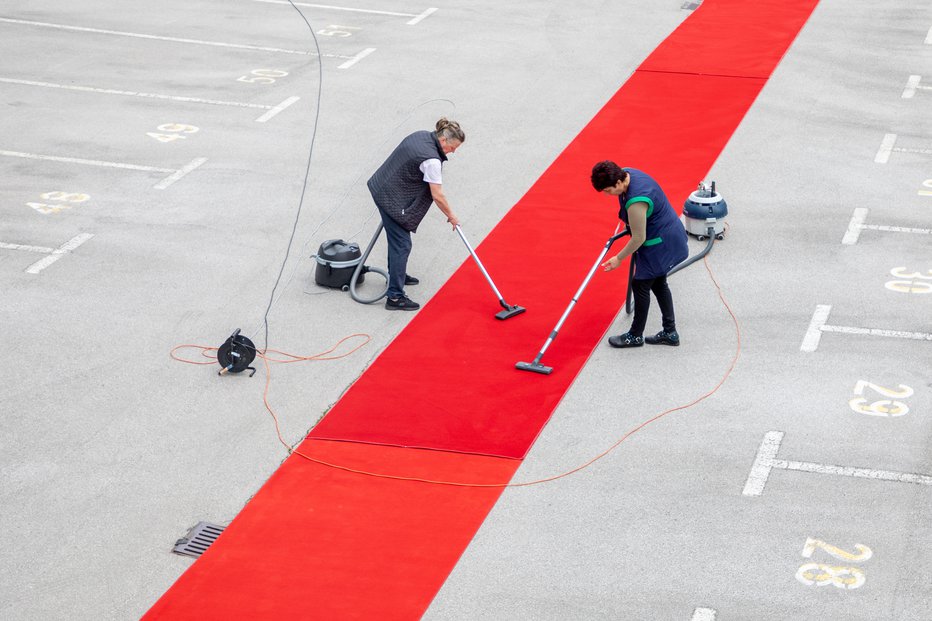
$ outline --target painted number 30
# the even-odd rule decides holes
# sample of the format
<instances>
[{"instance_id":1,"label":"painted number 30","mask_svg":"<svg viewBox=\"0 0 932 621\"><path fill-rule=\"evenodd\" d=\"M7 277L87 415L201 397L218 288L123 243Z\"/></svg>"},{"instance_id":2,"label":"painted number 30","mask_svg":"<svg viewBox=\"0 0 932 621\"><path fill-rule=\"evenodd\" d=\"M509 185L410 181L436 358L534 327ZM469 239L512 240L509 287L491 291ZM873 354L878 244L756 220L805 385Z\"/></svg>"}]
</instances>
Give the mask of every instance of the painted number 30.
<instances>
[{"instance_id":1,"label":"painted number 30","mask_svg":"<svg viewBox=\"0 0 932 621\"><path fill-rule=\"evenodd\" d=\"M932 270L927 270L925 274L918 272L907 272L905 267L898 267L891 270L890 274L899 279L886 282L885 287L890 290L903 293L912 293L923 294L932 293Z\"/></svg>"}]
</instances>

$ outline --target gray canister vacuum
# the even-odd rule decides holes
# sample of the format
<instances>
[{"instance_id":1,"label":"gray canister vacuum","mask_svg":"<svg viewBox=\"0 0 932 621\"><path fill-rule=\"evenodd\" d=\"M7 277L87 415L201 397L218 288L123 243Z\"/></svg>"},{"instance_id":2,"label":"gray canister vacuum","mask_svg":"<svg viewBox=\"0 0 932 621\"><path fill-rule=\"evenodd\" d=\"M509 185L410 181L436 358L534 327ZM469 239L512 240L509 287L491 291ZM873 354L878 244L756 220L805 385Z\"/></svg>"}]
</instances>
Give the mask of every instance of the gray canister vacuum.
<instances>
[{"instance_id":1,"label":"gray canister vacuum","mask_svg":"<svg viewBox=\"0 0 932 621\"><path fill-rule=\"evenodd\" d=\"M364 265L384 227L381 222L364 252L360 252L358 244L340 239L325 241L320 247L317 254L312 256L316 261L315 282L321 286L349 291L355 301L365 304L372 304L386 296L388 289L388 272L382 269ZM527 311L524 307L508 304L496 286L473 248L465 236L460 226L456 225L455 229L496 296L502 309L496 313L495 317L500 320L504 320ZM363 283L367 272L374 272L383 276L386 281L384 288L374 297L363 297L357 290L357 286Z\"/></svg>"}]
</instances>

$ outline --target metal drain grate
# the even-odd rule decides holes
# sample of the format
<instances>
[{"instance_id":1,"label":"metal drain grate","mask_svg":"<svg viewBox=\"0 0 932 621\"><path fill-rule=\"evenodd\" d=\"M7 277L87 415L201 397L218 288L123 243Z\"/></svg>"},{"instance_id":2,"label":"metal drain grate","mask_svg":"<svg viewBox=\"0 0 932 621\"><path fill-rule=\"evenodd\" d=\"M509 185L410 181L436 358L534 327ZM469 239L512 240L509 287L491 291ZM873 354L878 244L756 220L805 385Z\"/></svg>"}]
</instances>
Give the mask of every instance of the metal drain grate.
<instances>
[{"instance_id":1,"label":"metal drain grate","mask_svg":"<svg viewBox=\"0 0 932 621\"><path fill-rule=\"evenodd\" d=\"M182 555L198 557L218 538L226 527L202 521L197 523L187 534L186 536L176 541L173 552Z\"/></svg>"}]
</instances>

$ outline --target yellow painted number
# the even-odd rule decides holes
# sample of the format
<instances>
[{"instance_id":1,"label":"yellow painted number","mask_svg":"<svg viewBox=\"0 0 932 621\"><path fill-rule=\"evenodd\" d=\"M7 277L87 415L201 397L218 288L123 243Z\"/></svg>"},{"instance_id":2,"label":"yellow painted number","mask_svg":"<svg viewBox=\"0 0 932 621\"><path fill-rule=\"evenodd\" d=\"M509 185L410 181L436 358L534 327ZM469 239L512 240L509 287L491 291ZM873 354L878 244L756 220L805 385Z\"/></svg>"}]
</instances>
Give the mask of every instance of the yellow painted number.
<instances>
[{"instance_id":1,"label":"yellow painted number","mask_svg":"<svg viewBox=\"0 0 932 621\"><path fill-rule=\"evenodd\" d=\"M932 196L932 179L927 179L922 184L925 189L917 191L920 196Z\"/></svg>"},{"instance_id":2,"label":"yellow painted number","mask_svg":"<svg viewBox=\"0 0 932 621\"><path fill-rule=\"evenodd\" d=\"M327 36L348 37L354 34L350 31L359 30L362 28L334 25L329 25L328 27L317 31L317 34Z\"/></svg>"},{"instance_id":3,"label":"yellow painted number","mask_svg":"<svg viewBox=\"0 0 932 621\"><path fill-rule=\"evenodd\" d=\"M821 563L810 562L801 565L796 573L796 577L799 581L808 586L825 586L831 584L838 588L849 590L858 588L865 583L866 577L862 570L856 567L848 566L834 566ZM833 557L855 563L860 563L869 560L873 554L870 548L861 544L854 544L855 552L849 552L820 540L809 537L806 541L802 550L801 555L806 558L811 558L814 552L818 549Z\"/></svg>"},{"instance_id":4,"label":"yellow painted number","mask_svg":"<svg viewBox=\"0 0 932 621\"><path fill-rule=\"evenodd\" d=\"M157 127L160 133L154 132L147 132L147 135L161 142L172 142L177 140L186 138L185 134L192 134L198 132L200 128L187 124L170 123L164 124Z\"/></svg>"},{"instance_id":5,"label":"yellow painted number","mask_svg":"<svg viewBox=\"0 0 932 621\"><path fill-rule=\"evenodd\" d=\"M799 581L808 586L814 585L823 586L831 584L838 588L852 590L860 587L866 582L866 576L859 568L853 567L832 566L818 563L808 563L801 566L795 575Z\"/></svg>"},{"instance_id":6,"label":"yellow painted number","mask_svg":"<svg viewBox=\"0 0 932 621\"><path fill-rule=\"evenodd\" d=\"M916 293L921 294L932 293L932 270L927 270L925 274L918 272L906 272L906 267L898 267L891 270L890 274L901 280L888 281L885 285L886 288L893 291L905 293Z\"/></svg>"},{"instance_id":7,"label":"yellow painted number","mask_svg":"<svg viewBox=\"0 0 932 621\"><path fill-rule=\"evenodd\" d=\"M801 554L804 558L811 558L813 553L817 549L821 549L830 555L836 558L853 562L862 562L872 558L872 550L868 547L861 544L855 544L855 549L859 552L855 553L848 552L837 547L820 540L808 537Z\"/></svg>"},{"instance_id":8,"label":"yellow painted number","mask_svg":"<svg viewBox=\"0 0 932 621\"><path fill-rule=\"evenodd\" d=\"M915 391L910 387L902 384L898 384L899 390L894 390L880 386L864 380L860 380L856 383L854 391L855 395L863 395L866 388L884 396L892 398L868 402L867 398L860 396L853 397L849 401L849 405L853 411L862 414L883 417L897 417L907 414L909 410L908 406L904 402L891 399L904 399L913 395Z\"/></svg>"},{"instance_id":9,"label":"yellow painted number","mask_svg":"<svg viewBox=\"0 0 932 621\"><path fill-rule=\"evenodd\" d=\"M59 213L63 210L72 208L73 204L84 203L90 199L89 195L81 193L58 191L53 191L40 194L40 198L57 204L52 204L36 202L27 202L26 205L45 215Z\"/></svg>"},{"instance_id":10,"label":"yellow painted number","mask_svg":"<svg viewBox=\"0 0 932 621\"><path fill-rule=\"evenodd\" d=\"M287 77L288 72L272 69L257 69L250 72L250 75L238 76L237 81L248 83L261 84L271 84L275 82L277 78Z\"/></svg>"}]
</instances>

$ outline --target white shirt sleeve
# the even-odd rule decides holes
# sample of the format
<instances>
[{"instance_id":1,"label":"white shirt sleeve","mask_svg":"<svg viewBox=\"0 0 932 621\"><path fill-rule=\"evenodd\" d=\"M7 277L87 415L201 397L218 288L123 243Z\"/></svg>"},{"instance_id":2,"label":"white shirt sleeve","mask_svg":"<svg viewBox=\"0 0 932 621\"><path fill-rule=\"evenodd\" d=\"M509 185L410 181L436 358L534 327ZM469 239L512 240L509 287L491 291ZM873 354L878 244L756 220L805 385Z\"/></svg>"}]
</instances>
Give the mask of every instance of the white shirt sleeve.
<instances>
[{"instance_id":1,"label":"white shirt sleeve","mask_svg":"<svg viewBox=\"0 0 932 621\"><path fill-rule=\"evenodd\" d=\"M442 184L441 169L441 161L437 158L432 158L424 161L420 164L419 169L424 175L423 180L428 183L437 184Z\"/></svg>"}]
</instances>

